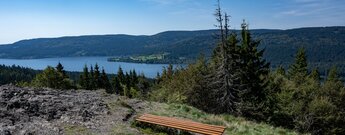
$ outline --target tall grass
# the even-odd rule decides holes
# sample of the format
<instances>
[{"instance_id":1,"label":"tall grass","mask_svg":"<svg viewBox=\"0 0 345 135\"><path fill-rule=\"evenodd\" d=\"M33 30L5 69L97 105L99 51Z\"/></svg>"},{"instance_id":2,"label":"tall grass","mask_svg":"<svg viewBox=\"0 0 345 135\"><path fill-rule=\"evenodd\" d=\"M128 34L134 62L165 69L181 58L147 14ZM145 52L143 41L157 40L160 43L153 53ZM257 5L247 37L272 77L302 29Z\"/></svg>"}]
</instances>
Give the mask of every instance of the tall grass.
<instances>
[{"instance_id":1,"label":"tall grass","mask_svg":"<svg viewBox=\"0 0 345 135\"><path fill-rule=\"evenodd\" d=\"M160 104L159 106L155 105L148 113L161 116L176 117L178 118L192 120L198 122L215 125L221 125L226 127L225 134L230 135L259 135L263 134L268 135L296 135L300 133L290 130L272 126L264 123L258 123L251 121L245 119L240 117L235 117L231 115L226 114L220 115L208 114L193 107L187 105L181 104ZM152 129L144 129L146 130L150 130L150 133L153 133Z\"/></svg>"}]
</instances>

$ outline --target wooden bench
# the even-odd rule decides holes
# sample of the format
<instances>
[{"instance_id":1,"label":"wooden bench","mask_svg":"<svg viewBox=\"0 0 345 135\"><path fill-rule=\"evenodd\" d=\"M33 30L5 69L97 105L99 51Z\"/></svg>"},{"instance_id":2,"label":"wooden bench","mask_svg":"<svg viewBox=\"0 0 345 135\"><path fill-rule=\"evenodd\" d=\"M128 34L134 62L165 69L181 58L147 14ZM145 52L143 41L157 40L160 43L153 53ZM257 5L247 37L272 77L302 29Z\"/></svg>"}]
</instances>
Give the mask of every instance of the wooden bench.
<instances>
[{"instance_id":1,"label":"wooden bench","mask_svg":"<svg viewBox=\"0 0 345 135\"><path fill-rule=\"evenodd\" d=\"M183 120L174 118L159 116L148 114L144 114L136 119L137 121L142 122L159 125L163 126L177 129L182 130L188 131L201 134L210 135L221 135L224 133L225 129L225 127L224 126L220 126L204 124L187 120Z\"/></svg>"}]
</instances>

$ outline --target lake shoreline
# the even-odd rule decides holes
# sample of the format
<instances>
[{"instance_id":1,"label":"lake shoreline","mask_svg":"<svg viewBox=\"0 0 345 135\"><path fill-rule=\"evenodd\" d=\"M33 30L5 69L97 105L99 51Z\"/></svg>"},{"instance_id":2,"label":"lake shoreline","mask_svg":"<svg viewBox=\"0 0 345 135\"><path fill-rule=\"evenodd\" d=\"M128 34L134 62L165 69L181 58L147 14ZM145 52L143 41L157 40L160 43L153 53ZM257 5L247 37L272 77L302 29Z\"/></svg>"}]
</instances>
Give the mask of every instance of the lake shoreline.
<instances>
[{"instance_id":1,"label":"lake shoreline","mask_svg":"<svg viewBox=\"0 0 345 135\"><path fill-rule=\"evenodd\" d=\"M36 70L42 70L49 66L55 67L59 62L63 65L66 71L75 72L82 72L84 66L86 65L88 66L93 65L93 66L97 63L101 69L104 68L107 74L116 74L119 67L120 67L125 71L129 72L131 70L136 70L138 74L144 74L147 78L152 78L156 77L157 73L161 73L164 67L166 67L170 64L152 64L140 63L118 62L111 62L107 61L107 57L60 57L58 58L54 58L32 59L1 59L0 57L0 64L3 65L9 66L16 65L29 68ZM175 66L181 65L179 64L172 64Z\"/></svg>"}]
</instances>

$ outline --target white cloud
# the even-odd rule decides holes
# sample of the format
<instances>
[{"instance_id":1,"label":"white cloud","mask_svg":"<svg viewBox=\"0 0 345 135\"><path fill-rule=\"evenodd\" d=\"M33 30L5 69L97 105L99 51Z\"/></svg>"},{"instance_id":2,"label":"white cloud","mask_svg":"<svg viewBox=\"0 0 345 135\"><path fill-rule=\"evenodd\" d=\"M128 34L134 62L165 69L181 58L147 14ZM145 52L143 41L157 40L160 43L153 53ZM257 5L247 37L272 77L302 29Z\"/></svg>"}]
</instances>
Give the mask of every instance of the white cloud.
<instances>
[{"instance_id":1,"label":"white cloud","mask_svg":"<svg viewBox=\"0 0 345 135\"><path fill-rule=\"evenodd\" d=\"M189 1L187 0L141 0L143 1L155 3L161 5L167 5L179 3Z\"/></svg>"},{"instance_id":2,"label":"white cloud","mask_svg":"<svg viewBox=\"0 0 345 135\"><path fill-rule=\"evenodd\" d=\"M321 0L295 0L295 2L302 3L315 2L316 2Z\"/></svg>"},{"instance_id":3,"label":"white cloud","mask_svg":"<svg viewBox=\"0 0 345 135\"><path fill-rule=\"evenodd\" d=\"M281 14L286 15L295 15L299 12L295 10L288 10L290 11L285 11L281 12Z\"/></svg>"},{"instance_id":4,"label":"white cloud","mask_svg":"<svg viewBox=\"0 0 345 135\"><path fill-rule=\"evenodd\" d=\"M296 16L305 16L320 17L331 16L337 13L338 12L345 11L345 9L343 6L345 5L345 1L341 0L293 0L291 4L287 4L290 6L280 7L284 10L280 12L273 16L277 17Z\"/></svg>"}]
</instances>

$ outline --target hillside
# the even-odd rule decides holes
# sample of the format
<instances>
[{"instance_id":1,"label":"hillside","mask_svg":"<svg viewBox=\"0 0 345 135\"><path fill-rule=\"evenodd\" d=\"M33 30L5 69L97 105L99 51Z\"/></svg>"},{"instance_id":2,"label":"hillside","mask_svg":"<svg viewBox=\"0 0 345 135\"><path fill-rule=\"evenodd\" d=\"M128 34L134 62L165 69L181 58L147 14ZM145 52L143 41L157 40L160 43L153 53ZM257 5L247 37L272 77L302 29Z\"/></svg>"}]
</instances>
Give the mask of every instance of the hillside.
<instances>
[{"instance_id":1,"label":"hillside","mask_svg":"<svg viewBox=\"0 0 345 135\"><path fill-rule=\"evenodd\" d=\"M285 129L272 127L266 124L251 122L241 118L234 117L230 115L213 115L207 114L192 107L186 105L176 104L168 104L144 101L135 99L130 99L113 95L108 95L102 91L68 90L63 91L50 89L43 89L21 88L10 85L2 85L0 89L0 134L52 134L50 135L59 134L156 134L157 132L149 127L141 127L139 123L134 123L133 119L139 115L145 113L188 119L210 124L223 125L227 127L226 134L297 134L297 133ZM163 132L160 134L168 134Z\"/></svg>"},{"instance_id":2,"label":"hillside","mask_svg":"<svg viewBox=\"0 0 345 135\"><path fill-rule=\"evenodd\" d=\"M215 30L203 30L199 31L170 31L159 33L155 35L147 36L115 35L81 36L77 37L43 38L27 40L23 40L12 44L0 46L0 58L34 58L57 57L90 56L118 56L141 55L146 55L168 53L170 58L184 57L190 59L195 59L201 52L209 56L211 54L216 42L213 35L218 32ZM279 64L286 65L293 60L293 56L297 49L302 46L306 48L309 62L313 65L327 65L338 64L341 68L345 68L343 62L345 59L345 27L323 27L303 28L284 30L273 30L263 29L251 30L255 38L262 40L261 48L265 48L265 58L275 66Z\"/></svg>"}]
</instances>

